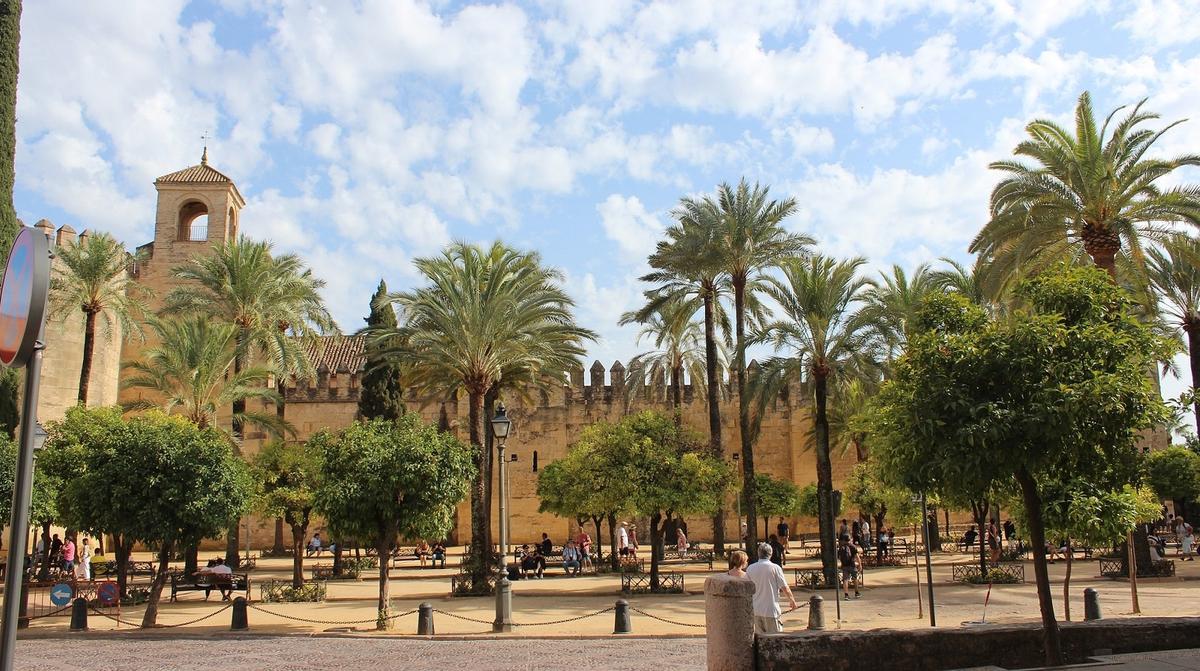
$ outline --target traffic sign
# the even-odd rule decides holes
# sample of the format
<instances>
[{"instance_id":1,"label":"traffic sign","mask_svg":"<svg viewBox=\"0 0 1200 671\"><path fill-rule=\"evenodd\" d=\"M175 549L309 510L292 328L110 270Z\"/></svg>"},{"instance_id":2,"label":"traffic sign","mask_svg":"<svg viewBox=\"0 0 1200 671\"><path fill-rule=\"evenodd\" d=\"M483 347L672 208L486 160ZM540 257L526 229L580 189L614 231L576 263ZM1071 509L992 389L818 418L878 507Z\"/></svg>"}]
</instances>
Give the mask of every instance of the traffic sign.
<instances>
[{"instance_id":1,"label":"traffic sign","mask_svg":"<svg viewBox=\"0 0 1200 671\"><path fill-rule=\"evenodd\" d=\"M35 344L39 337L46 311L50 276L50 259L48 242L45 235L28 227L23 227L18 233L11 248L0 291L0 364L10 367L21 367L25 365L34 351Z\"/></svg>"},{"instance_id":2,"label":"traffic sign","mask_svg":"<svg viewBox=\"0 0 1200 671\"><path fill-rule=\"evenodd\" d=\"M102 606L111 606L116 605L119 596L118 585L114 582L109 581L103 583L98 587L97 596L99 601Z\"/></svg>"},{"instance_id":3,"label":"traffic sign","mask_svg":"<svg viewBox=\"0 0 1200 671\"><path fill-rule=\"evenodd\" d=\"M68 583L63 582L55 585L51 588L50 595L50 600L53 605L59 607L66 606L70 601L74 593L72 586Z\"/></svg>"}]
</instances>

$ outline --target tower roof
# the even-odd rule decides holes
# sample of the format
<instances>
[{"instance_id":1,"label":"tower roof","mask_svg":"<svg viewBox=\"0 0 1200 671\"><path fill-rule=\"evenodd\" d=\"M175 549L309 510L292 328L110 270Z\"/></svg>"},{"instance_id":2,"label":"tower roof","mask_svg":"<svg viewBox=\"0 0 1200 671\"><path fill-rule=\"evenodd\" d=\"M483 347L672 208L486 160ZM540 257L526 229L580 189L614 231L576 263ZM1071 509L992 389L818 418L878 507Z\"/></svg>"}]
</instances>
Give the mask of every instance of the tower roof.
<instances>
[{"instance_id":1,"label":"tower roof","mask_svg":"<svg viewBox=\"0 0 1200 671\"><path fill-rule=\"evenodd\" d=\"M188 167L159 177L155 180L155 184L166 183L233 183L232 179L210 166L205 161L200 164Z\"/></svg>"}]
</instances>

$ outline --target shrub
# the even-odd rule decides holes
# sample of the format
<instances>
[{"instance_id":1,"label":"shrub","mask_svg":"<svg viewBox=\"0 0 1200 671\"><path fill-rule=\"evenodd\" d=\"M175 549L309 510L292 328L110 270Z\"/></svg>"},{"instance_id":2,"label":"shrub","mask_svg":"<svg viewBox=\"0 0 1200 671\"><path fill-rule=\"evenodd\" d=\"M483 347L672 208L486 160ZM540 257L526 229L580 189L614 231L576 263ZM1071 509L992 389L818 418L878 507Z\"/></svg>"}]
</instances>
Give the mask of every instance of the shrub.
<instances>
[{"instance_id":1,"label":"shrub","mask_svg":"<svg viewBox=\"0 0 1200 671\"><path fill-rule=\"evenodd\" d=\"M325 600L327 592L326 581L307 581L299 588L293 587L290 581L269 580L260 583L260 600L265 603L280 602L321 602Z\"/></svg>"}]
</instances>

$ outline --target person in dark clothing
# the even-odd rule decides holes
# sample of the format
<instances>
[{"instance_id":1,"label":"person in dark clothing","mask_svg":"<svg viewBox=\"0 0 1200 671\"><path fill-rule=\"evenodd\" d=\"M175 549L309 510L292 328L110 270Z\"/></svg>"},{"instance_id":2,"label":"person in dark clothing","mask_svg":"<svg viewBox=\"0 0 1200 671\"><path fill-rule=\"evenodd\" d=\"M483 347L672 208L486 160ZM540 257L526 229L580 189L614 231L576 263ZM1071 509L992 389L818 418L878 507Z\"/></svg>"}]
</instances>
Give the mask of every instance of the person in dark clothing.
<instances>
[{"instance_id":1,"label":"person in dark clothing","mask_svg":"<svg viewBox=\"0 0 1200 671\"><path fill-rule=\"evenodd\" d=\"M1003 530L1006 540L1012 540L1016 538L1016 529L1014 524L1011 519L1007 519L1003 524Z\"/></svg>"},{"instance_id":2,"label":"person in dark clothing","mask_svg":"<svg viewBox=\"0 0 1200 671\"><path fill-rule=\"evenodd\" d=\"M843 590L845 600L849 600L848 585L853 583L855 591L855 598L859 598L861 594L859 590L858 573L859 566L858 557L858 548L849 542L849 537L843 535L839 540L837 555L841 571L841 586Z\"/></svg>"},{"instance_id":3,"label":"person in dark clothing","mask_svg":"<svg viewBox=\"0 0 1200 671\"><path fill-rule=\"evenodd\" d=\"M962 540L966 548L969 550L974 544L978 535L975 527L973 524L965 533Z\"/></svg>"},{"instance_id":4,"label":"person in dark clothing","mask_svg":"<svg viewBox=\"0 0 1200 671\"><path fill-rule=\"evenodd\" d=\"M553 545L547 534L543 533L539 549L543 558L552 554L553 550Z\"/></svg>"},{"instance_id":5,"label":"person in dark clothing","mask_svg":"<svg viewBox=\"0 0 1200 671\"><path fill-rule=\"evenodd\" d=\"M784 562L784 548L776 534L771 534L768 542L772 550L770 561L782 567Z\"/></svg>"}]
</instances>

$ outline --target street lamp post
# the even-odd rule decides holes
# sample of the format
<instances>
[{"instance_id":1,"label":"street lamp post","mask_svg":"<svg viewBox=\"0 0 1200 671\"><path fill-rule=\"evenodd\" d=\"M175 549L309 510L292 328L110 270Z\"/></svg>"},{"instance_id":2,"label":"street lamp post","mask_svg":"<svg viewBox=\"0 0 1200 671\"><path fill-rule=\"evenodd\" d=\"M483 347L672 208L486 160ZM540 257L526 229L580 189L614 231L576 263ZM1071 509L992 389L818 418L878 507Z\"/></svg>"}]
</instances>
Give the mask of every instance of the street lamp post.
<instances>
[{"instance_id":1,"label":"street lamp post","mask_svg":"<svg viewBox=\"0 0 1200 671\"><path fill-rule=\"evenodd\" d=\"M492 632L509 632L513 631L511 592L511 585L506 571L508 538L507 471L507 462L504 452L505 442L511 430L512 421L507 417L505 407L501 404L497 409L496 416L491 420L492 432L496 440L497 460L500 470L497 477L499 491L498 495L500 511L499 516L499 540L500 560L498 564L498 572L496 590L496 609Z\"/></svg>"}]
</instances>

